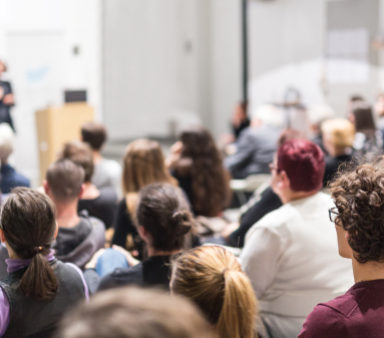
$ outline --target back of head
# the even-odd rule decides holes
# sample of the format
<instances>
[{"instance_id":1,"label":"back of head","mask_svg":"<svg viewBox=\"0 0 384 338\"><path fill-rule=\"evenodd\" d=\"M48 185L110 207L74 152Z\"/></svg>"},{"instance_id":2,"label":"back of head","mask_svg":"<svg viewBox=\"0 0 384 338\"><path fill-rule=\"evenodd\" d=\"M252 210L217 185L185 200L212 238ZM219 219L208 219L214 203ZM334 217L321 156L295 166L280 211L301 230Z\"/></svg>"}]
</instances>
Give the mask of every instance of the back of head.
<instances>
[{"instance_id":1,"label":"back of head","mask_svg":"<svg viewBox=\"0 0 384 338\"><path fill-rule=\"evenodd\" d=\"M46 179L50 190L55 200L63 203L72 201L78 198L83 184L85 175L84 170L82 167L67 159L63 159L51 164L47 171L46 175Z\"/></svg>"},{"instance_id":2,"label":"back of head","mask_svg":"<svg viewBox=\"0 0 384 338\"><path fill-rule=\"evenodd\" d=\"M81 135L82 141L86 143L95 151L100 151L105 142L107 138L107 132L103 124L95 122L88 122L84 124L83 124L81 128Z\"/></svg>"},{"instance_id":3,"label":"back of head","mask_svg":"<svg viewBox=\"0 0 384 338\"><path fill-rule=\"evenodd\" d=\"M254 111L253 109L251 116L252 124L256 121L260 121L265 125L272 127L281 128L283 128L285 123L285 117L281 109L278 108L273 105L266 104L264 105L258 106Z\"/></svg>"},{"instance_id":4,"label":"back of head","mask_svg":"<svg viewBox=\"0 0 384 338\"><path fill-rule=\"evenodd\" d=\"M8 123L1 123L0 126L0 161L2 162L6 162L10 154L13 152L14 142L15 137L12 129Z\"/></svg>"},{"instance_id":5,"label":"back of head","mask_svg":"<svg viewBox=\"0 0 384 338\"><path fill-rule=\"evenodd\" d=\"M357 132L374 132L376 128L373 113L372 107L368 104L367 103L358 101L358 102L353 104L352 108L352 112L354 119L355 128Z\"/></svg>"},{"instance_id":6,"label":"back of head","mask_svg":"<svg viewBox=\"0 0 384 338\"><path fill-rule=\"evenodd\" d=\"M92 151L88 145L82 142L76 141L72 141L64 144L63 148L60 155L59 154L59 159L67 159L82 167L85 173L84 180L85 183L91 182L92 174L93 176L94 167Z\"/></svg>"},{"instance_id":7,"label":"back of head","mask_svg":"<svg viewBox=\"0 0 384 338\"><path fill-rule=\"evenodd\" d=\"M382 159L377 165L369 164L363 164L348 172L341 172L331 185L331 192L339 214L336 223L344 228L348 233L348 243L354 252L354 256L358 262L363 263L370 261L383 263L384 259L384 248L383 244L384 238L384 171L383 166L384 160Z\"/></svg>"},{"instance_id":8,"label":"back of head","mask_svg":"<svg viewBox=\"0 0 384 338\"><path fill-rule=\"evenodd\" d=\"M286 142L279 147L277 154L277 166L278 170L284 170L289 178L290 184L290 188L294 191L298 191L309 192L321 189L325 166L324 155L321 149L312 142L305 139L293 139Z\"/></svg>"},{"instance_id":9,"label":"back of head","mask_svg":"<svg viewBox=\"0 0 384 338\"><path fill-rule=\"evenodd\" d=\"M155 141L144 139L140 139L132 142L127 146L124 157L123 172L123 186L125 193L134 192L138 192L142 187L155 182L174 182L165 166L165 160L159 143Z\"/></svg>"},{"instance_id":10,"label":"back of head","mask_svg":"<svg viewBox=\"0 0 384 338\"><path fill-rule=\"evenodd\" d=\"M355 135L355 129L353 124L349 120L341 118L336 118L327 120L322 123L321 127L324 143L328 143L336 150L336 154L341 154L348 148L352 147L354 141Z\"/></svg>"},{"instance_id":11,"label":"back of head","mask_svg":"<svg viewBox=\"0 0 384 338\"><path fill-rule=\"evenodd\" d=\"M209 131L202 127L187 128L180 134L180 140L182 144L182 148L180 160L175 164L175 169L180 176L186 177L191 181L192 195L191 201L193 204L193 209L196 214L211 217L215 217L229 204L231 195L229 184L229 174L224 168L221 156L214 139Z\"/></svg>"},{"instance_id":12,"label":"back of head","mask_svg":"<svg viewBox=\"0 0 384 338\"><path fill-rule=\"evenodd\" d=\"M235 256L225 249L217 246L203 246L191 250L179 256L173 263L173 269L171 281L171 290L176 293L186 296L194 301L199 307L211 323L216 326L219 335L223 338L251 338L254 334L254 328L257 312L257 302L250 282L248 278L242 271L240 265Z\"/></svg>"},{"instance_id":13,"label":"back of head","mask_svg":"<svg viewBox=\"0 0 384 338\"><path fill-rule=\"evenodd\" d=\"M158 290L131 288L122 288L99 293L94 296L89 303L85 303L70 313L62 322L58 338L91 338L95 337L102 338L112 337L117 338L213 338L217 337L210 326L192 304L183 298L172 296L162 291Z\"/></svg>"},{"instance_id":14,"label":"back of head","mask_svg":"<svg viewBox=\"0 0 384 338\"><path fill-rule=\"evenodd\" d=\"M145 187L140 191L136 214L138 225L143 226L150 235L152 240L151 244L154 249L164 251L172 251L181 249L184 244L185 235L192 229L193 223L192 216L182 192L179 188L167 183L154 183Z\"/></svg>"},{"instance_id":15,"label":"back of head","mask_svg":"<svg viewBox=\"0 0 384 338\"><path fill-rule=\"evenodd\" d=\"M19 259L32 259L27 269L22 276L19 286L22 292L27 296L37 299L51 299L55 294L58 286L56 278L49 264L44 256L48 254L56 231L55 212L54 206L48 197L42 193L26 188L17 188L12 191L2 208L1 217L1 229L4 235L6 242Z\"/></svg>"},{"instance_id":16,"label":"back of head","mask_svg":"<svg viewBox=\"0 0 384 338\"><path fill-rule=\"evenodd\" d=\"M217 158L219 156L219 152L217 148L214 140L211 134L208 130L204 128L199 126L194 126L196 127L191 127L182 131L179 138L183 145L182 152L182 157L188 157L194 159L200 157L208 156Z\"/></svg>"}]
</instances>

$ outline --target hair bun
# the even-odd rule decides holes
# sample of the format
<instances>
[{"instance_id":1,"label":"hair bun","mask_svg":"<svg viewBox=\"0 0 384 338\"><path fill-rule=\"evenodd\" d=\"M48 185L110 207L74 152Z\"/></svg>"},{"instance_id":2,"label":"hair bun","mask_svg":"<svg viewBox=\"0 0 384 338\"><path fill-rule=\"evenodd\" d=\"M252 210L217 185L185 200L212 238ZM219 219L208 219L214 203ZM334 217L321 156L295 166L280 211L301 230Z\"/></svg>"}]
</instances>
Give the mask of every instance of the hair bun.
<instances>
[{"instance_id":1,"label":"hair bun","mask_svg":"<svg viewBox=\"0 0 384 338\"><path fill-rule=\"evenodd\" d=\"M172 215L172 222L175 228L176 233L179 235L183 235L187 233L191 230L192 225L191 224L191 215L189 211L185 210L177 210L179 211L175 211Z\"/></svg>"}]
</instances>

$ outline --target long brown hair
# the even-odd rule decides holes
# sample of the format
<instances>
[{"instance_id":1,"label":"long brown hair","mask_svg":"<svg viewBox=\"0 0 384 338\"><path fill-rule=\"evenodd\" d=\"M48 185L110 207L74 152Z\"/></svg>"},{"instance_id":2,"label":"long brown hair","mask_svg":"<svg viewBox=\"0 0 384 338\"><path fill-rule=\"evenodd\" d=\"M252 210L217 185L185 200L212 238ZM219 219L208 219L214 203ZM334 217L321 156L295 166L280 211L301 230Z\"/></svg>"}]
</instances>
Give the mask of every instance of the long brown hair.
<instances>
[{"instance_id":1,"label":"long brown hair","mask_svg":"<svg viewBox=\"0 0 384 338\"><path fill-rule=\"evenodd\" d=\"M164 155L158 142L146 139L139 139L132 142L127 146L124 157L122 182L123 184L123 189L125 194L138 192L143 187L149 184L157 182L168 182L176 185L176 183L169 173L165 165Z\"/></svg>"},{"instance_id":2,"label":"long brown hair","mask_svg":"<svg viewBox=\"0 0 384 338\"><path fill-rule=\"evenodd\" d=\"M192 229L194 225L191 212L189 211L189 207L181 189L168 183L153 183L140 190L139 199L136 214L137 223L145 228L151 237L151 244L155 249L163 251L169 251L180 250L183 246L187 235Z\"/></svg>"},{"instance_id":3,"label":"long brown hair","mask_svg":"<svg viewBox=\"0 0 384 338\"><path fill-rule=\"evenodd\" d=\"M218 333L221 338L252 338L254 334L255 323L257 312L257 301L250 282L248 278L242 270L239 263L234 255L224 248L217 246L202 246L186 252L177 258L173 263L173 269L170 287L173 292L184 295L193 300L203 312L211 323L216 326Z\"/></svg>"},{"instance_id":4,"label":"long brown hair","mask_svg":"<svg viewBox=\"0 0 384 338\"><path fill-rule=\"evenodd\" d=\"M27 296L38 300L51 299L55 296L58 286L58 282L54 273L49 263L44 256L49 253L56 229L55 213L55 209L52 203L47 196L37 191L27 188L18 188L13 190L2 208L0 226L3 232L6 242L17 256L22 259L31 259L31 261L21 278L19 287L23 294Z\"/></svg>"},{"instance_id":5,"label":"long brown hair","mask_svg":"<svg viewBox=\"0 0 384 338\"><path fill-rule=\"evenodd\" d=\"M178 175L190 177L192 190L192 208L196 214L211 217L217 216L220 212L228 206L231 194L229 183L230 175L224 168L222 158L213 138L209 131L202 127L195 127L183 131L180 136L180 140L182 143L182 150L180 158L172 167Z\"/></svg>"}]
</instances>

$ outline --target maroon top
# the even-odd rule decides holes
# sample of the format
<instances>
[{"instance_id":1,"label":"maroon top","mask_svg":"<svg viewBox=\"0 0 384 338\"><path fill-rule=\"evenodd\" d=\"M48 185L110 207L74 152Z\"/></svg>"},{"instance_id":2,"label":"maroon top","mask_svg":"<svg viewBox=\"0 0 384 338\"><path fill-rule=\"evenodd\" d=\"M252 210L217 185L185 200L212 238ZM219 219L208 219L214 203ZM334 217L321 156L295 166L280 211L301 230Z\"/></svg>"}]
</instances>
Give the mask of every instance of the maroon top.
<instances>
[{"instance_id":1,"label":"maroon top","mask_svg":"<svg viewBox=\"0 0 384 338\"><path fill-rule=\"evenodd\" d=\"M312 337L310 338L357 337L384 337L384 279L370 281L360 282L351 287L345 294L326 303L322 303L318 304L307 318L299 335L299 338Z\"/></svg>"}]
</instances>

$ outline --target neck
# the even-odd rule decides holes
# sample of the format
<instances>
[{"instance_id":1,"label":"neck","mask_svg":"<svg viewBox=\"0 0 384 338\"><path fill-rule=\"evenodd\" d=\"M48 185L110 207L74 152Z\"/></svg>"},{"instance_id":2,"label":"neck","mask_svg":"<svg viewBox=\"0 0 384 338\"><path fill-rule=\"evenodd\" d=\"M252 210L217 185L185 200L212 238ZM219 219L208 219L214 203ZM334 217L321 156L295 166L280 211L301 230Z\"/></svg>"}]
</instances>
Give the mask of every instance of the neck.
<instances>
[{"instance_id":1,"label":"neck","mask_svg":"<svg viewBox=\"0 0 384 338\"><path fill-rule=\"evenodd\" d=\"M90 182L85 182L84 185L84 189L82 194L81 199L93 199L97 198L100 194L100 192L94 184Z\"/></svg>"},{"instance_id":2,"label":"neck","mask_svg":"<svg viewBox=\"0 0 384 338\"><path fill-rule=\"evenodd\" d=\"M319 191L317 190L312 191L308 192L300 191L296 191L288 190L290 191L286 191L280 194L278 194L283 204L285 204L292 201L301 199L309 197L314 195Z\"/></svg>"},{"instance_id":3,"label":"neck","mask_svg":"<svg viewBox=\"0 0 384 338\"><path fill-rule=\"evenodd\" d=\"M384 279L384 263L380 263L375 261L369 261L365 263L359 263L353 256L352 261L352 265L354 277L355 282L368 281L380 279Z\"/></svg>"},{"instance_id":4,"label":"neck","mask_svg":"<svg viewBox=\"0 0 384 338\"><path fill-rule=\"evenodd\" d=\"M148 255L149 257L156 256L169 256L177 253L181 250L177 249L172 251L166 251L154 249L153 247L149 246L148 247Z\"/></svg>"},{"instance_id":5,"label":"neck","mask_svg":"<svg viewBox=\"0 0 384 338\"><path fill-rule=\"evenodd\" d=\"M93 162L96 164L100 162L102 158L102 156L100 152L100 151L93 150Z\"/></svg>"},{"instance_id":6,"label":"neck","mask_svg":"<svg viewBox=\"0 0 384 338\"><path fill-rule=\"evenodd\" d=\"M80 220L77 211L77 207L78 201L77 199L73 201L65 204L55 203L56 205L56 219L59 227L68 228L74 227L78 224Z\"/></svg>"}]
</instances>

